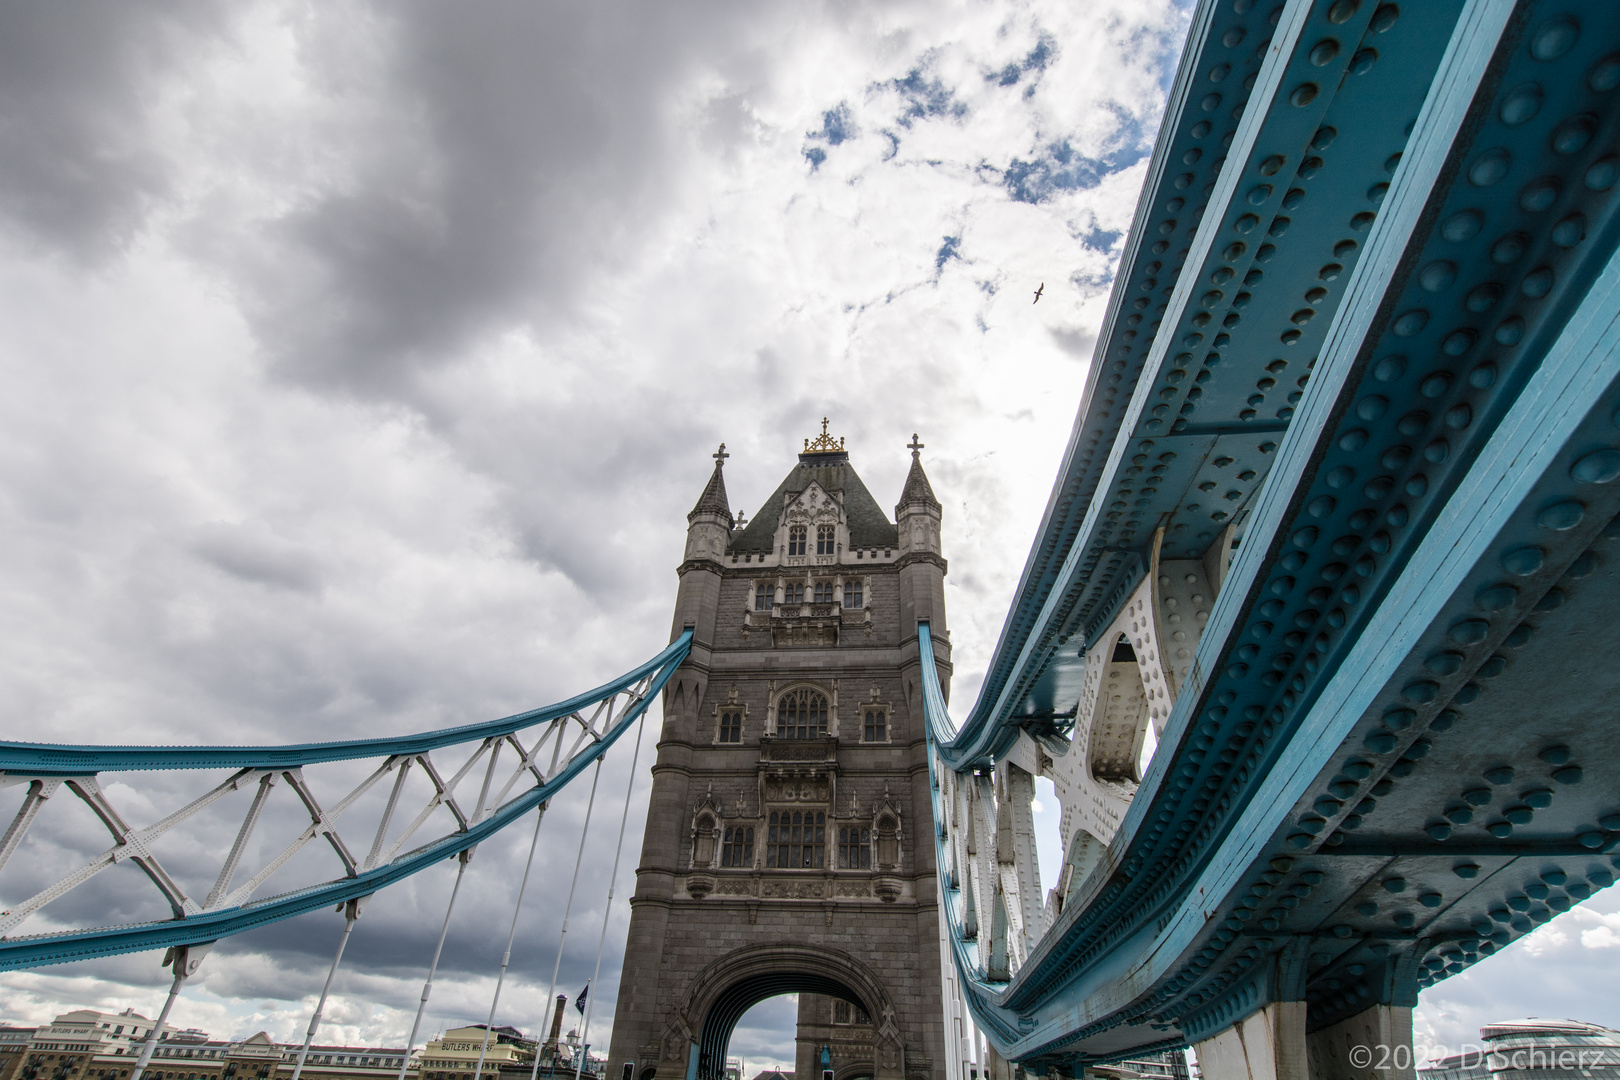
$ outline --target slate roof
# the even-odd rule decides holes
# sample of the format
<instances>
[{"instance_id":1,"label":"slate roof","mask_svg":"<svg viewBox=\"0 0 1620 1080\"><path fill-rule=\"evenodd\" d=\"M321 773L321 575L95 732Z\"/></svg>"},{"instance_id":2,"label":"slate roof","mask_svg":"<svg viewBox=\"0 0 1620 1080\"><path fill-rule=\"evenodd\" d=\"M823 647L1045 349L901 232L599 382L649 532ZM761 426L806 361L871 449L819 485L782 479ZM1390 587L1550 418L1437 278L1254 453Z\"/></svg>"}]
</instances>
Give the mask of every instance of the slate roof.
<instances>
[{"instance_id":1,"label":"slate roof","mask_svg":"<svg viewBox=\"0 0 1620 1080\"><path fill-rule=\"evenodd\" d=\"M724 483L722 468L723 462L718 461L709 481L697 502L687 516L689 522L699 513L712 512L720 515L728 522L728 528L733 520Z\"/></svg>"},{"instance_id":2,"label":"slate roof","mask_svg":"<svg viewBox=\"0 0 1620 1080\"><path fill-rule=\"evenodd\" d=\"M911 502L921 502L935 509L940 509L941 505L935 496L921 464L919 454L914 450L912 457L912 462L897 509Z\"/></svg>"},{"instance_id":3,"label":"slate roof","mask_svg":"<svg viewBox=\"0 0 1620 1080\"><path fill-rule=\"evenodd\" d=\"M736 552L770 552L774 547L776 530L788 497L799 495L814 481L829 493L841 491L852 546L864 548L898 546L898 530L876 502L849 462L847 453L801 454L797 465L786 477L740 534L733 537L729 550Z\"/></svg>"}]
</instances>

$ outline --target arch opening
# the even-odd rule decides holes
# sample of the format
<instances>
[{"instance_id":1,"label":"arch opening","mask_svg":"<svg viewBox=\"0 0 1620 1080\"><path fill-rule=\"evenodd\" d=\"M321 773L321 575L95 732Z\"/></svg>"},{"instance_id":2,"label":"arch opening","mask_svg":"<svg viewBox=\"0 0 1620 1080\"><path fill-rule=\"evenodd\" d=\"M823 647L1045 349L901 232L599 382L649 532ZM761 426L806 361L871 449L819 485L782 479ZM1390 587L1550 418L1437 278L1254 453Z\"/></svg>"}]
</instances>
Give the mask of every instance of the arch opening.
<instances>
[{"instance_id":1,"label":"arch opening","mask_svg":"<svg viewBox=\"0 0 1620 1080\"><path fill-rule=\"evenodd\" d=\"M1090 730L1089 765L1093 778L1125 785L1132 791L1141 778L1146 742L1152 727L1146 687L1137 654L1126 633L1120 632L1109 654Z\"/></svg>"},{"instance_id":2,"label":"arch opening","mask_svg":"<svg viewBox=\"0 0 1620 1080\"><path fill-rule=\"evenodd\" d=\"M856 991L839 979L823 974L799 971L784 970L755 974L736 981L719 994L710 1006L700 1029L696 1075L699 1080L723 1080L728 1048L737 1023L750 1008L766 999L787 994L816 994L849 1002L869 1014L873 1012L872 1003L864 1001Z\"/></svg>"}]
</instances>

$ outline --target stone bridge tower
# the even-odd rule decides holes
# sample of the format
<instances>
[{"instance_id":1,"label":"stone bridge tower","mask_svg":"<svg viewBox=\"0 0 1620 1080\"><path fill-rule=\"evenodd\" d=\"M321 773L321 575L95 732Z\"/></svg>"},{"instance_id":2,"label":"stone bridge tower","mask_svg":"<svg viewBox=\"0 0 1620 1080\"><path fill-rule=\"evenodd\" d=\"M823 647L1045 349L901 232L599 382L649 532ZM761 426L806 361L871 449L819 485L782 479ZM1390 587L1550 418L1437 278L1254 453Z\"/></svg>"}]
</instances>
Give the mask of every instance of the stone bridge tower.
<instances>
[{"instance_id":1,"label":"stone bridge tower","mask_svg":"<svg viewBox=\"0 0 1620 1080\"><path fill-rule=\"evenodd\" d=\"M892 522L876 502L824 426L751 523L732 518L723 481L724 446L691 514L671 636L694 627L692 653L664 691L663 721L611 1046L612 1080L707 1080L721 1076L732 1027L751 1005L779 993L799 993L798 1066L800 1080L818 1077L825 1045L836 1080L943 1080L945 1072L937 895L920 690L917 621L929 619L937 642L946 639L940 512L913 438L911 468Z\"/></svg>"}]
</instances>

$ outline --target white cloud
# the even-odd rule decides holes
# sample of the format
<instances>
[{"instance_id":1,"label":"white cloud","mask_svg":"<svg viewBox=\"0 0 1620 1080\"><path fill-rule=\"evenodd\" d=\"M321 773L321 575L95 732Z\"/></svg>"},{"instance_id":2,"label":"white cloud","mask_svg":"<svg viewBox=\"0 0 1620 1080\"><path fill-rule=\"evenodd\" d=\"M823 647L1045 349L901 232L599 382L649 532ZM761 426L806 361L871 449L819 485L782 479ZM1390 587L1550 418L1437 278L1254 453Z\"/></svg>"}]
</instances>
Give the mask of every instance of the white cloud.
<instances>
[{"instance_id":1,"label":"white cloud","mask_svg":"<svg viewBox=\"0 0 1620 1080\"><path fill-rule=\"evenodd\" d=\"M1614 993L1605 955L1585 939L1594 934L1612 935L1620 923L1620 895L1609 888L1469 968L1423 991L1414 1015L1414 1033L1418 1044L1443 1049L1479 1043L1479 1029L1487 1024L1530 1016L1574 1019L1620 1028L1620 996Z\"/></svg>"},{"instance_id":2,"label":"white cloud","mask_svg":"<svg viewBox=\"0 0 1620 1080\"><path fill-rule=\"evenodd\" d=\"M1066 440L1189 11L1180 2L988 3L480 5L476 13L425 4L175 1L80 18L66 5L0 28L0 96L17 122L0 133L0 379L0 712L28 737L73 742L276 742L429 729L507 714L603 682L664 644L686 513L724 439L733 509L755 511L825 414L881 504L898 495L914 430L943 505L958 707L976 692ZM1416 1024L1428 1042L1463 1044L1490 1021L1538 1012L1620 1025L1603 950L1620 942L1620 906L1603 893L1523 941L1424 993ZM175 1022L227 1035L301 1036L341 924L324 912L220 944L176 1007ZM379 895L357 928L322 1037L384 1042L404 1038L453 875L443 866ZM527 836L489 842L469 872L424 1033L484 1018ZM167 983L153 954L0 975L0 1018L39 1022L72 1005L157 1010ZM500 1019L533 1029L543 1021L563 896L583 809L560 800L526 908ZM59 798L0 882L10 903L105 845L93 822ZM607 869L593 861L582 884L559 988L572 996L589 976ZM791 1063L792 1002L776 998L751 1012L732 1047L754 1065ZM109 790L141 822L175 805L195 777L144 777ZM26 928L62 928L94 918L126 880L110 871L79 906L54 905ZM178 865L199 872L231 827L215 822L176 836ZM596 1007L610 1020L627 912L614 910ZM1037 813L1043 884L1056 882L1058 805L1045 787ZM624 759L597 819L615 821Z\"/></svg>"},{"instance_id":3,"label":"white cloud","mask_svg":"<svg viewBox=\"0 0 1620 1080\"><path fill-rule=\"evenodd\" d=\"M976 691L1066 439L1188 11L1175 2L924 4L483 4L475 17L428 5L177 0L143 14L84 21L63 9L0 27L0 96L19 121L0 138L0 283L9 301L0 343L0 707L28 737L68 742L282 742L428 729L506 714L601 683L664 644L685 515L723 439L734 508L755 511L825 414L881 504L898 495L915 430L944 508L959 703ZM298 1036L324 975L340 922L325 911L219 945L176 1007L175 1022L228 1035ZM403 1038L451 881L439 867L377 898L357 927L326 1031L369 1041ZM517 883L507 870L527 839L488 843L469 872L427 1024L482 1019ZM0 976L0 1015L35 1022L76 1003L156 1010L166 982L152 954ZM559 803L531 894L501 1018L536 1027L555 954L553 929L583 808ZM10 903L103 848L106 835L70 800L56 799L0 882ZM154 896L119 866L24 927L73 927ZM209 859L235 823L196 820L164 849L193 893L207 893ZM139 823L166 812L207 777L135 777L112 796ZM594 939L607 867L588 866L570 939ZM589 943L564 956L562 989L576 994L594 959ZM610 951L596 998L604 1022L616 992L618 956ZM779 1015L767 1010L752 1044L763 1062ZM623 942L622 902L608 940Z\"/></svg>"}]
</instances>

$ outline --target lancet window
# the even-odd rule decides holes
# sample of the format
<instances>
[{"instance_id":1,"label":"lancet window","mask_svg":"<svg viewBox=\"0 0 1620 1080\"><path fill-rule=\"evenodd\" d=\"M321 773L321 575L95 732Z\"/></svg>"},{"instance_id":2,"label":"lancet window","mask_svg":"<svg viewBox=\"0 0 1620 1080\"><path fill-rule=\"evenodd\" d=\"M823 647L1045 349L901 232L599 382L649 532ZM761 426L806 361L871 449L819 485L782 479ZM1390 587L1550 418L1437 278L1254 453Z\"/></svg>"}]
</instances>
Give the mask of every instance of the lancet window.
<instances>
[{"instance_id":1,"label":"lancet window","mask_svg":"<svg viewBox=\"0 0 1620 1080\"><path fill-rule=\"evenodd\" d=\"M871 868L871 827L850 826L839 828L838 868L845 869L867 870Z\"/></svg>"},{"instance_id":2,"label":"lancet window","mask_svg":"<svg viewBox=\"0 0 1620 1080\"><path fill-rule=\"evenodd\" d=\"M721 868L747 868L753 866L754 826L729 826L724 829L721 859Z\"/></svg>"},{"instance_id":3,"label":"lancet window","mask_svg":"<svg viewBox=\"0 0 1620 1080\"><path fill-rule=\"evenodd\" d=\"M846 608L858 609L863 607L863 582L858 579L846 581L844 586L843 605Z\"/></svg>"},{"instance_id":4,"label":"lancet window","mask_svg":"<svg viewBox=\"0 0 1620 1080\"><path fill-rule=\"evenodd\" d=\"M774 811L769 814L766 866L770 868L791 868L820 869L825 867L825 823L826 815L824 811Z\"/></svg>"},{"instance_id":5,"label":"lancet window","mask_svg":"<svg viewBox=\"0 0 1620 1080\"><path fill-rule=\"evenodd\" d=\"M863 741L871 743L879 743L888 741L887 715L885 709L868 707L863 710Z\"/></svg>"},{"instance_id":6,"label":"lancet window","mask_svg":"<svg viewBox=\"0 0 1620 1080\"><path fill-rule=\"evenodd\" d=\"M792 526L789 530L787 555L792 556L802 556L806 554L807 540L807 526Z\"/></svg>"},{"instance_id":7,"label":"lancet window","mask_svg":"<svg viewBox=\"0 0 1620 1080\"><path fill-rule=\"evenodd\" d=\"M834 527L829 525L817 526L816 555L830 555L835 554L836 542L835 544L836 531Z\"/></svg>"},{"instance_id":8,"label":"lancet window","mask_svg":"<svg viewBox=\"0 0 1620 1080\"><path fill-rule=\"evenodd\" d=\"M862 1008L847 1001L836 999L833 1003L833 1023L842 1025L849 1024L858 1024L863 1025L871 1023L870 1017Z\"/></svg>"},{"instance_id":9,"label":"lancet window","mask_svg":"<svg viewBox=\"0 0 1620 1080\"><path fill-rule=\"evenodd\" d=\"M779 737L787 739L808 739L826 736L828 728L828 698L824 695L805 686L784 693L778 702L777 715L777 732Z\"/></svg>"}]
</instances>

